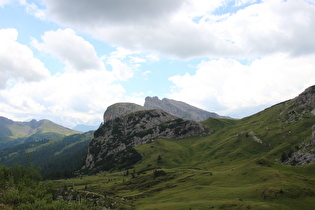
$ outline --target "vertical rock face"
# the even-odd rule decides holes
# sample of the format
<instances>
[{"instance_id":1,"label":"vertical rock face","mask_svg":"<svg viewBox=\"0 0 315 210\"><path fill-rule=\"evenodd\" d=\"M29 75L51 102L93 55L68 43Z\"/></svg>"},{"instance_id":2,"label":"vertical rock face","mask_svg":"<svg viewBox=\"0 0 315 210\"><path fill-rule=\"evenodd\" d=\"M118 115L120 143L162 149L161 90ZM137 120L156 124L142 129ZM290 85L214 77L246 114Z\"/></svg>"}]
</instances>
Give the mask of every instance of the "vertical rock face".
<instances>
[{"instance_id":1,"label":"vertical rock face","mask_svg":"<svg viewBox=\"0 0 315 210\"><path fill-rule=\"evenodd\" d=\"M190 120L201 121L208 119L209 117L214 118L222 118L222 116L218 115L218 114L206 111L190 105L183 102L165 98L161 100L157 97L146 97L145 100L144 108L147 109L160 109L167 112L179 117Z\"/></svg>"},{"instance_id":2,"label":"vertical rock face","mask_svg":"<svg viewBox=\"0 0 315 210\"><path fill-rule=\"evenodd\" d=\"M122 168L127 167L135 163L141 159L141 155L132 147L147 143L157 138L179 139L188 137L197 136L208 135L212 133L212 130L197 122L182 119L161 110L143 110L123 115L127 109L121 109L122 105L118 104L119 110L123 110L119 115L119 117L109 119L107 118L103 125L94 133L94 138L90 144L85 166L84 169L97 171L106 170L110 170L114 168ZM115 104L111 109L116 109Z\"/></svg>"}]
</instances>

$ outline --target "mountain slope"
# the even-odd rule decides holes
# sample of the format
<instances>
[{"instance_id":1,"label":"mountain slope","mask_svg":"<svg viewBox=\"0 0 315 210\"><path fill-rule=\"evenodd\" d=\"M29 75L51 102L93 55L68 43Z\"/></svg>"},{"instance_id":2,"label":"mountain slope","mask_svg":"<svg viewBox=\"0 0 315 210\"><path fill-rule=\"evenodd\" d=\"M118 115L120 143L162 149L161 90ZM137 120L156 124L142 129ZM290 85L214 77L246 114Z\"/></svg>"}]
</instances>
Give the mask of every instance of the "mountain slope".
<instances>
[{"instance_id":1,"label":"mountain slope","mask_svg":"<svg viewBox=\"0 0 315 210\"><path fill-rule=\"evenodd\" d=\"M48 120L39 120L41 121L32 120L29 122L16 122L11 120L4 117L0 117L0 150L6 148L22 143L27 142L38 140L45 138L60 137L71 134L80 133L80 132L69 129L54 123Z\"/></svg>"},{"instance_id":2,"label":"mountain slope","mask_svg":"<svg viewBox=\"0 0 315 210\"><path fill-rule=\"evenodd\" d=\"M125 114L105 122L94 134L94 138L89 147L89 151L87 157L85 167L86 170L96 171L126 168L135 163L141 159L141 155L135 151L133 147L150 142L158 138L162 138L179 139L194 136L199 136L211 134L212 130L194 121L184 120L161 110L143 110ZM119 108L121 108L121 104L118 104Z\"/></svg>"},{"instance_id":3,"label":"mountain slope","mask_svg":"<svg viewBox=\"0 0 315 210\"><path fill-rule=\"evenodd\" d=\"M314 155L314 127L315 123L314 108L314 100L315 86L313 86L295 98L273 106L252 116L240 120L222 119L208 119L202 123L214 129L213 134L200 137L192 137L181 139L170 139L158 138L151 142L133 147L135 153L141 154L141 159L131 164L129 169L121 169L114 172L105 172L95 176L89 176L62 182L64 185L73 186L77 193L82 190L116 199L111 208L148 209L313 209L315 202L315 163L310 159L300 158L294 153ZM287 161L291 158L296 161ZM88 182L90 187L85 187Z\"/></svg>"},{"instance_id":4,"label":"mountain slope","mask_svg":"<svg viewBox=\"0 0 315 210\"><path fill-rule=\"evenodd\" d=\"M41 167L41 173L47 178L67 178L73 176L75 171L80 169L84 163L87 150L88 150L88 146L91 141L93 137L93 132L88 132L81 134L75 134L62 137L48 139L44 139L21 144L17 145L11 147L0 151L0 163L8 166L12 166L15 164L27 165L31 164L37 167Z\"/></svg>"},{"instance_id":5,"label":"mountain slope","mask_svg":"<svg viewBox=\"0 0 315 210\"><path fill-rule=\"evenodd\" d=\"M146 97L145 100L144 108L147 109L160 109L167 112L179 117L190 120L198 121L202 121L207 119L211 117L212 118L225 118L215 113L206 111L190 105L186 103L183 102L165 98L164 97L161 101L158 97Z\"/></svg>"}]
</instances>

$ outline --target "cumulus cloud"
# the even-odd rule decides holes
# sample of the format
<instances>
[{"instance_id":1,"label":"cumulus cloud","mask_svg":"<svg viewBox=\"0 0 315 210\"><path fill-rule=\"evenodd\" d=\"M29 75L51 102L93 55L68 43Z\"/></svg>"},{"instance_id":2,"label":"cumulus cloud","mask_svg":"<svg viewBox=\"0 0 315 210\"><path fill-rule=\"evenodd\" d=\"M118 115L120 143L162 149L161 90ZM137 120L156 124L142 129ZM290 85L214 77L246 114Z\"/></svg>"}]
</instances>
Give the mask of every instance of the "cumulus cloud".
<instances>
[{"instance_id":1,"label":"cumulus cloud","mask_svg":"<svg viewBox=\"0 0 315 210\"><path fill-rule=\"evenodd\" d=\"M293 58L285 54L275 54L254 60L249 64L244 64L234 59L227 59L223 58L216 60L204 61L199 64L196 73L193 75L187 74L174 76L168 79L174 83L173 93L168 97L185 101L193 101L197 106L202 107L207 110L214 111L225 114L231 114L235 117L244 117L244 110L251 108L256 107L256 110L252 109L253 113L258 111L257 108L265 107L294 97L307 87L315 84L315 75L314 73L315 59L314 55Z\"/></svg>"},{"instance_id":2,"label":"cumulus cloud","mask_svg":"<svg viewBox=\"0 0 315 210\"><path fill-rule=\"evenodd\" d=\"M314 53L315 45L315 40L310 37L315 33L315 4L305 0L288 0L262 1L246 0L230 1L222 0L210 1L192 0L160 1L146 1L142 0L130 1L125 0L115 1L110 0L89 2L81 0L79 1L45 0L46 11L52 19L63 25L75 27L80 30L91 34L99 39L130 49L150 50L169 55L185 58L204 56L218 57L223 56L236 56L244 58L288 51L293 55L298 55L310 53ZM237 8L235 13L220 14L220 9L227 5L227 2L233 2Z\"/></svg>"},{"instance_id":3,"label":"cumulus cloud","mask_svg":"<svg viewBox=\"0 0 315 210\"><path fill-rule=\"evenodd\" d=\"M133 72L131 68L125 63L117 59L113 58L109 59L108 60L108 64L110 64L112 68L112 72L115 78L120 81L125 81L129 79L133 76Z\"/></svg>"},{"instance_id":4,"label":"cumulus cloud","mask_svg":"<svg viewBox=\"0 0 315 210\"><path fill-rule=\"evenodd\" d=\"M48 53L64 62L66 71L55 75L51 75L41 62L33 56L33 52L26 46L16 42L18 32L14 29L7 29L5 30L0 30L0 65L1 69L0 74L0 115L11 117L16 120L25 120L35 118L40 119L47 118L63 125L71 127L77 124L87 124L96 125L101 122L103 112L110 105L119 101L125 101L125 89L116 81L125 81L133 77L133 73L134 69L126 63L122 61L123 57L119 57L118 54L109 57L99 58L96 53L94 47L71 29L67 29L47 32L42 36L42 42L35 40L32 41L33 46L42 52ZM140 101L139 97L133 96L126 98L135 101ZM110 66L111 71L106 71L103 60ZM11 81L16 81L13 85L3 90ZM129 58L135 62L140 60ZM126 56L130 56L127 52Z\"/></svg>"},{"instance_id":5,"label":"cumulus cloud","mask_svg":"<svg viewBox=\"0 0 315 210\"><path fill-rule=\"evenodd\" d=\"M96 52L93 46L89 42L85 40L80 36L76 34L74 30L68 28L66 29L59 29L56 31L47 31L41 38L43 42L39 42L38 40L33 40L33 46L40 51L48 53L59 59L66 64L66 70L81 71L92 69L103 69L105 68L101 58L98 57Z\"/></svg>"},{"instance_id":6,"label":"cumulus cloud","mask_svg":"<svg viewBox=\"0 0 315 210\"><path fill-rule=\"evenodd\" d=\"M231 15L225 20L219 23L213 24L213 29L222 35L222 38L229 40L241 49L248 56L260 56L278 52L288 52L292 55L298 55L314 53L315 42L310 35L315 33L315 6L303 0L293 0L283 1L277 0L275 1L263 1L262 3L249 6L239 11L235 14Z\"/></svg>"},{"instance_id":7,"label":"cumulus cloud","mask_svg":"<svg viewBox=\"0 0 315 210\"><path fill-rule=\"evenodd\" d=\"M41 119L46 118L70 127L80 123L96 125L101 122L103 112L110 105L124 98L125 89L120 84L114 84L115 78L112 73L104 70L92 70L80 72L66 72L63 74L55 75L46 80L37 82L21 83L9 89L0 91L0 115L9 116L16 116L13 118L23 120L33 118Z\"/></svg>"},{"instance_id":8,"label":"cumulus cloud","mask_svg":"<svg viewBox=\"0 0 315 210\"><path fill-rule=\"evenodd\" d=\"M16 29L0 29L0 76L0 89L5 88L10 83L18 81L37 81L45 78L49 76L50 74L41 61L34 57L33 51L25 45L23 45L17 42L18 33Z\"/></svg>"}]
</instances>

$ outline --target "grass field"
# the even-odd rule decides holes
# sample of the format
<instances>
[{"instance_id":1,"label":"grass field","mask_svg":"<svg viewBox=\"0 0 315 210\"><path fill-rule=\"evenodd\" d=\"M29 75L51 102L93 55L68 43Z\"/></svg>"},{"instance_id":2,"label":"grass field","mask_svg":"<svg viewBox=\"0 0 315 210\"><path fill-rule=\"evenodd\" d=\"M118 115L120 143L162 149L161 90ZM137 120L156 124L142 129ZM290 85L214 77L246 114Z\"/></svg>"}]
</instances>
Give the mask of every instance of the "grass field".
<instances>
[{"instance_id":1,"label":"grass field","mask_svg":"<svg viewBox=\"0 0 315 210\"><path fill-rule=\"evenodd\" d=\"M119 200L115 202L120 204L122 209L126 208L145 209L311 209L315 204L315 163L304 166L287 166L259 157L248 159L239 158L234 160L229 157L211 160L207 158L208 149L198 150L208 137L179 140L178 141L159 139L152 143L139 146L137 149L144 157L142 161L135 165L134 169L117 172L105 172L97 175L57 181L60 186L65 185L83 191L87 191Z\"/></svg>"}]
</instances>

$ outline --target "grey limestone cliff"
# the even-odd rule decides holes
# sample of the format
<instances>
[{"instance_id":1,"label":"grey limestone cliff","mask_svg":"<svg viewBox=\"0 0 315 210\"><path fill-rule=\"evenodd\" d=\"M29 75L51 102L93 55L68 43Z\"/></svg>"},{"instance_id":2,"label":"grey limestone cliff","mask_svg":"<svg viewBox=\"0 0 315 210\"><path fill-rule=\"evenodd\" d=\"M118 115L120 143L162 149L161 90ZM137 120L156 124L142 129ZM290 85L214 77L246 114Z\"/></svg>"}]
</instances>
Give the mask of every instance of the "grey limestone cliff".
<instances>
[{"instance_id":1,"label":"grey limestone cliff","mask_svg":"<svg viewBox=\"0 0 315 210\"><path fill-rule=\"evenodd\" d=\"M157 138L179 139L188 137L208 135L212 133L211 129L197 122L182 119L161 110L141 110L116 117L105 121L103 125L94 133L94 138L90 144L88 153L84 169L97 171L104 170L110 170L114 168L122 168L130 166L139 160L142 156L133 147L150 142Z\"/></svg>"}]
</instances>

